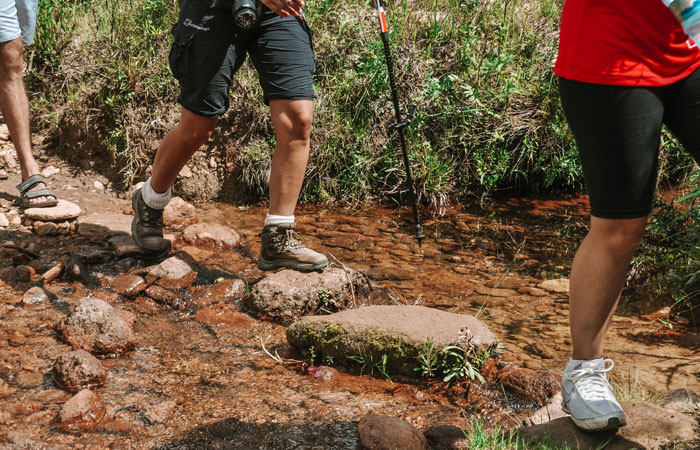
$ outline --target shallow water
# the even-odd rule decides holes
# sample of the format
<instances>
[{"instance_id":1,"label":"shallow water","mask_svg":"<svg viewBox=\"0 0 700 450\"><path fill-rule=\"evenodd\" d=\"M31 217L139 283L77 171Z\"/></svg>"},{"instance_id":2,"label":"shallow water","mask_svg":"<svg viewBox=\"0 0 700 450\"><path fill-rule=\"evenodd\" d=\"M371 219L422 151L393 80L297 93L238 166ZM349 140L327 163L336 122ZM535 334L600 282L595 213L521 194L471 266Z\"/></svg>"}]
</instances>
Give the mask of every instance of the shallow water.
<instances>
[{"instance_id":1,"label":"shallow water","mask_svg":"<svg viewBox=\"0 0 700 450\"><path fill-rule=\"evenodd\" d=\"M325 383L306 374L302 361L305 357L287 346L283 326L239 316L234 302L211 309L197 307L193 300L217 278L242 278L250 285L264 276L253 264L260 247L258 235L265 210L262 206L240 207L210 203L198 207L200 222L220 223L238 230L245 238L241 249L213 252L176 243L175 250L197 264L199 275L193 286L176 292L177 301L168 306L144 297L129 300L105 289L110 280L124 272L115 260L90 267L94 283L56 281L47 285L53 300L43 307L28 309L15 304L31 284L17 281L0 283L0 376L17 392L0 400L0 441L8 448L185 448L346 449L357 446L356 422L369 412L400 416L423 430L440 425L466 426L478 415L488 424L515 425L519 413L525 414L534 404L503 395L500 386L480 386L467 382L451 386L442 383L373 377L350 370ZM389 289L397 302L477 315L502 339L499 360L558 374L570 352L566 295L539 289L541 281L566 276L577 243L585 232L585 201L580 197L546 200L517 199L480 206L451 208L440 215L424 212L425 241L420 249L413 237L410 209L377 208L348 209L325 206L303 206L297 214L298 230L308 246L326 252L333 263L364 272L377 286ZM69 349L54 332L54 325L66 312L66 304L89 294L137 314L138 348L125 356L102 361L110 373L106 385L97 390L109 408L102 427L78 437L59 431L53 421L62 403L71 397L56 385L50 371L56 356ZM661 324L640 320L635 313L615 317L607 347L616 364L615 375L621 380L630 375L648 389L662 391L683 386L698 390L697 335L677 323L677 335L669 335ZM0 240L33 241L47 264L83 245L103 245L80 237L49 240L11 230L0 232ZM17 330L27 339L21 346L10 346L8 338ZM261 344L289 361L283 365L266 355ZM111 198L111 208L127 208L128 201ZM105 200L97 199L87 212L100 211ZM0 255L0 266L11 267L12 260Z\"/></svg>"}]
</instances>

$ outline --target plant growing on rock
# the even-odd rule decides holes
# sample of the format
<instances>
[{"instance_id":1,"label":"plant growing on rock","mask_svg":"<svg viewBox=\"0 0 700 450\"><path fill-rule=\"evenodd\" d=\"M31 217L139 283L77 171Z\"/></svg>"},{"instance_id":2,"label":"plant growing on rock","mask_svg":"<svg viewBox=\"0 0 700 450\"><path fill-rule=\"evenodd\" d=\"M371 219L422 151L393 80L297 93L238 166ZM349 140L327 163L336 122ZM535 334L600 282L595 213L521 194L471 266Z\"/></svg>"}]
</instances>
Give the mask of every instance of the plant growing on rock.
<instances>
[{"instance_id":1,"label":"plant growing on rock","mask_svg":"<svg viewBox=\"0 0 700 450\"><path fill-rule=\"evenodd\" d=\"M484 351L476 355L472 355L472 350L466 351L457 345L451 345L447 346L442 349L437 349L432 340L427 340L423 345L421 352L417 357L418 365L414 370L420 372L421 376L428 378L435 377L439 375L443 377L443 381L448 382L454 381L462 378L475 379L484 382L485 380L478 370L484 362L490 356L490 352Z\"/></svg>"}]
</instances>

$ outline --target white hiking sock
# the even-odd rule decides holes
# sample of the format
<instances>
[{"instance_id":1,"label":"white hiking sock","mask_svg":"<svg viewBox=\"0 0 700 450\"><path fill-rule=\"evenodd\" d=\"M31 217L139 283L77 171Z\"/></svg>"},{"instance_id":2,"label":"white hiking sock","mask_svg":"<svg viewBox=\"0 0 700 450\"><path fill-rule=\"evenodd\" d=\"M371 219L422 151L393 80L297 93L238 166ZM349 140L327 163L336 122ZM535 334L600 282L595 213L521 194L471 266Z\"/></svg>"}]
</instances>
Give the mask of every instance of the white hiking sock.
<instances>
[{"instance_id":1,"label":"white hiking sock","mask_svg":"<svg viewBox=\"0 0 700 450\"><path fill-rule=\"evenodd\" d=\"M294 215L288 216L272 215L268 213L265 219L264 226L273 225L284 223L293 223L295 219Z\"/></svg>"},{"instance_id":2,"label":"white hiking sock","mask_svg":"<svg viewBox=\"0 0 700 450\"><path fill-rule=\"evenodd\" d=\"M142 189L142 196L145 203L150 207L156 209L164 209L170 201L172 196L172 192L170 186L167 191L163 193L158 193L154 191L151 185L151 178L149 177Z\"/></svg>"}]
</instances>

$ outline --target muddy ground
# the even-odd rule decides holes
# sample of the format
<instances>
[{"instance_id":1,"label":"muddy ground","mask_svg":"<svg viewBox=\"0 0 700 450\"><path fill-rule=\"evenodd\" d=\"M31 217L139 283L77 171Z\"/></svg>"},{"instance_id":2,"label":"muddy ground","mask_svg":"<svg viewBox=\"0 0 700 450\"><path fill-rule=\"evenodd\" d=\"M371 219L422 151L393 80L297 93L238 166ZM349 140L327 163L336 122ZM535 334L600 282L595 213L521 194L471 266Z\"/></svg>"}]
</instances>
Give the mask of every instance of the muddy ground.
<instances>
[{"instance_id":1,"label":"muddy ground","mask_svg":"<svg viewBox=\"0 0 700 450\"><path fill-rule=\"evenodd\" d=\"M356 422L369 412L399 416L424 431L443 424L467 427L477 416L490 425L515 426L536 407L530 400L501 395L501 387L392 379L347 368L327 383L308 375L305 369L308 358L287 346L284 326L254 319L238 312L235 304L198 308L196 297L218 278L241 278L250 285L264 276L254 265L260 243L258 235L265 212L264 205L197 204L199 221L227 225L243 234L243 246L230 251L214 251L188 246L176 239L173 252L187 256L201 273L191 288L190 302L176 308L147 297L125 298L107 288L112 279L153 262L112 256L88 267L90 277L74 280L62 278L43 284L53 300L46 307L30 308L17 303L37 281L0 280L0 377L12 392L0 400L0 436L10 448L266 448L348 449L357 447ZM426 237L421 250L413 240L410 211L381 207L348 208L322 205L301 206L296 218L307 245L330 255L330 259L365 273L378 288L389 288L398 301L478 316L503 341L498 360L559 375L570 354L566 294L559 284L542 285L543 281L566 277L574 246L585 228L585 199L578 197L546 200L517 199L424 212ZM54 381L51 371L56 356L71 349L56 332L55 325L66 313L66 305L88 295L100 298L136 315L137 348L126 355L101 361L109 373L105 386L96 390L107 406L107 415L99 427L79 435L61 431L54 422L61 405L72 396ZM683 386L700 393L699 335L686 320L672 317L673 329L659 321L640 318L663 306L664 299L651 299L646 303L629 305L614 318L605 354L616 362L613 378L624 385L660 394ZM46 157L41 164L58 166L61 172L48 179L59 196L80 205L84 214L130 212L129 194L113 191L105 178ZM0 231L0 244L10 241L38 255L42 271L83 247L98 247L111 252L106 242L81 236L38 237L13 224ZM15 210L17 174L0 183L0 211ZM263 345L288 360L281 364L263 352ZM0 254L0 267L14 267L17 261Z\"/></svg>"}]
</instances>

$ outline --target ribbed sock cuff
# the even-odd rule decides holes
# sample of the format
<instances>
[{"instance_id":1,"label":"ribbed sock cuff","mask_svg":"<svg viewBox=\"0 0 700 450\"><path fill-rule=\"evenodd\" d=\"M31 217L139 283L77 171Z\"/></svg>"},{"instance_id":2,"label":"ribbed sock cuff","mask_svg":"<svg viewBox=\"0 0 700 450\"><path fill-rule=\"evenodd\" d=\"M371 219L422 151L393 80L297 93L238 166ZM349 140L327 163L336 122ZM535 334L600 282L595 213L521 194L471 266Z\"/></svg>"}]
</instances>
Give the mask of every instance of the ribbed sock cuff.
<instances>
[{"instance_id":1,"label":"ribbed sock cuff","mask_svg":"<svg viewBox=\"0 0 700 450\"><path fill-rule=\"evenodd\" d=\"M272 215L268 213L266 216L264 224L265 226L278 224L285 223L293 223L295 219L294 215L288 216Z\"/></svg>"},{"instance_id":2,"label":"ribbed sock cuff","mask_svg":"<svg viewBox=\"0 0 700 450\"><path fill-rule=\"evenodd\" d=\"M145 203L150 207L156 209L164 209L170 201L172 196L172 192L170 186L167 191L163 193L158 193L154 191L151 185L151 178L149 177L142 189L142 196Z\"/></svg>"}]
</instances>

